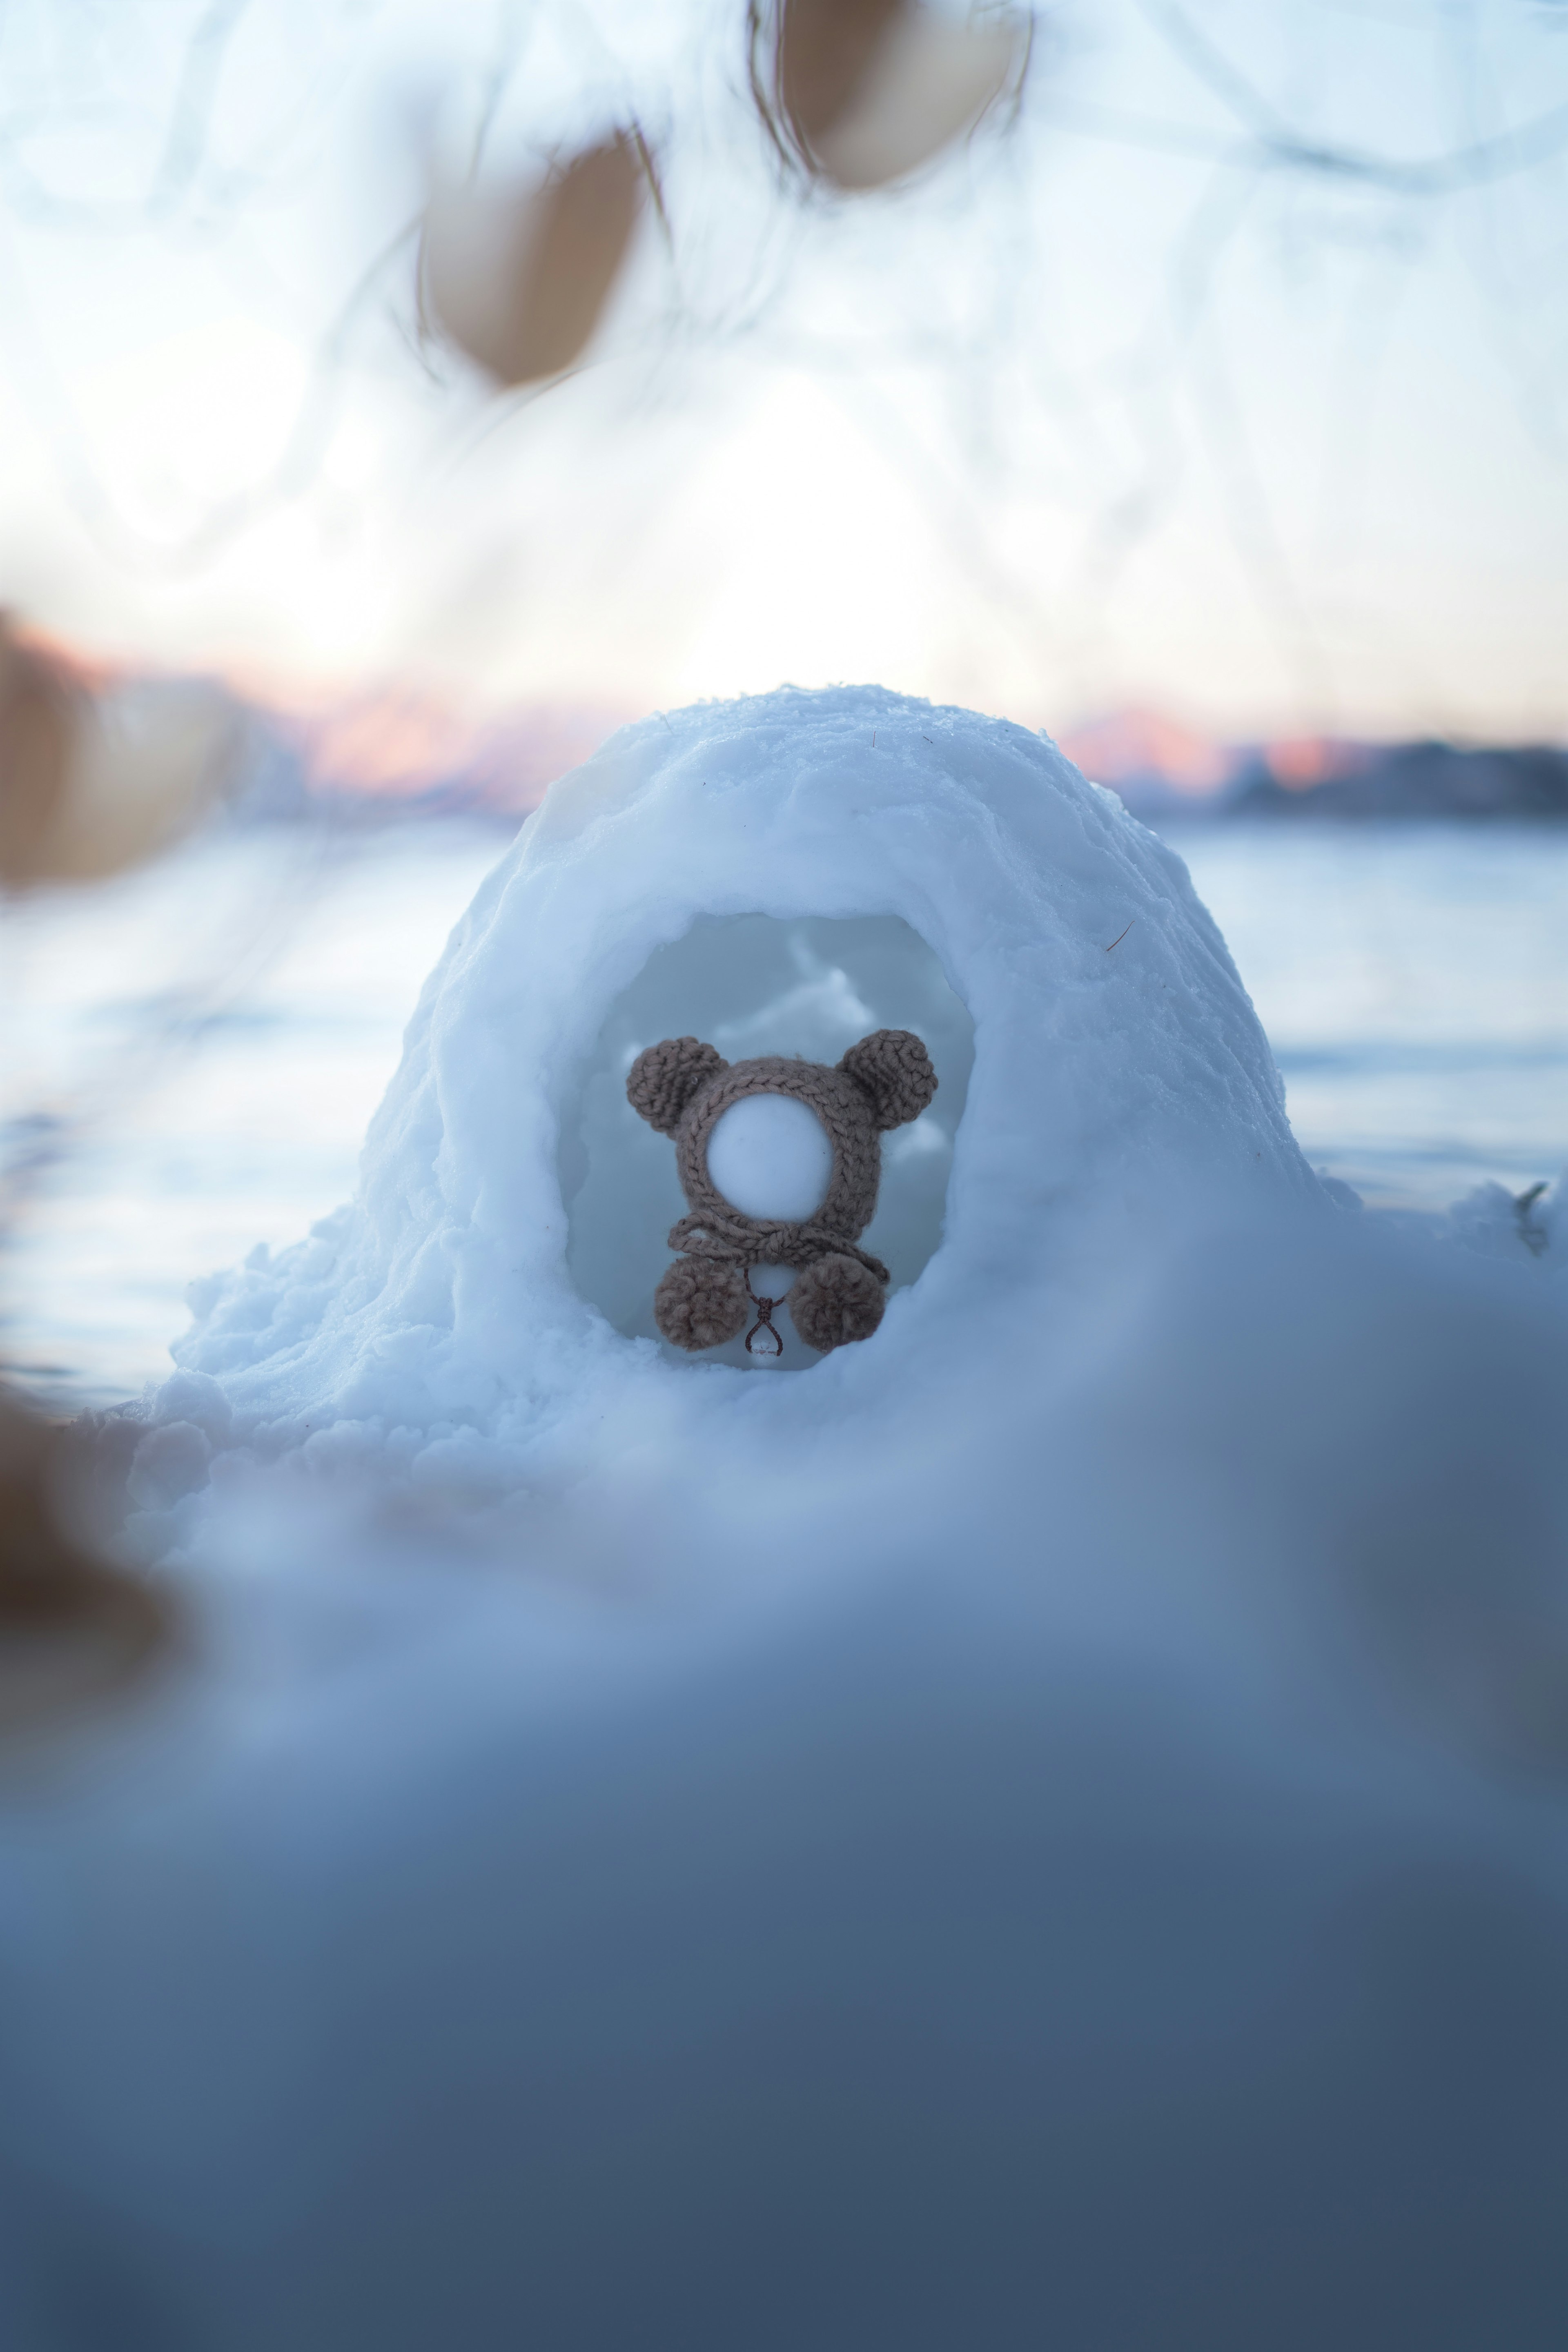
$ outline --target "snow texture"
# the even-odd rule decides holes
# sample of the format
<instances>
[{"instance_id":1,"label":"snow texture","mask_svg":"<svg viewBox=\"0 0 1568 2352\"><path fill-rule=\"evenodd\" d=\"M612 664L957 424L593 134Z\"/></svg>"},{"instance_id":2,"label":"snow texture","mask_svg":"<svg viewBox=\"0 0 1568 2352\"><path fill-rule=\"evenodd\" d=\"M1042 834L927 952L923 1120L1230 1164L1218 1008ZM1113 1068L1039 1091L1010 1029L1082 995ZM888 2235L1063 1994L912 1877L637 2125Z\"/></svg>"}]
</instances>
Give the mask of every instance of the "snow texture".
<instances>
[{"instance_id":1,"label":"snow texture","mask_svg":"<svg viewBox=\"0 0 1568 2352\"><path fill-rule=\"evenodd\" d=\"M562 1134L607 1023L660 952L705 924L735 927L686 1005L694 1030L731 1055L757 925L900 925L907 952L885 954L883 1001L868 1004L837 966L754 1008L748 1048L837 1055L913 993L922 960L933 958L973 1025L974 1064L954 1142L941 1247L901 1287L876 1339L811 1366L809 1395L787 1402L771 1381L767 1411L793 1416L781 1443L888 1402L913 1375L967 1386L982 1366L998 1313L1044 1312L1053 1287L1089 1245L1114 1247L1110 1224L1139 1225L1164 1215L1173 1196L1215 1189L1261 1202L1318 1196L1293 1139L1265 1037L1182 864L1045 740L1008 723L861 688L779 694L655 717L626 730L556 787L486 882L430 980L409 1030L403 1063L368 1135L358 1197L296 1249L197 1287L195 1330L175 1350L179 1363L219 1384L232 1433L250 1451L324 1465L387 1452L416 1477L467 1477L500 1490L603 1452L606 1422L666 1444L730 1450L755 1433L759 1402L736 1364L689 1364L654 1339L626 1336L578 1287L569 1259L569 1204L563 1199ZM629 1178L651 1163L625 1103L597 1142L601 1221L622 1217L652 1294L668 1219ZM889 1198L866 1242L898 1222L901 1161L886 1154ZM823 1019L820 977L837 982L837 1018Z\"/></svg>"},{"instance_id":2,"label":"snow texture","mask_svg":"<svg viewBox=\"0 0 1568 2352\"><path fill-rule=\"evenodd\" d=\"M556 790L453 938L368 1143L360 1197L297 1251L216 1283L135 1456L132 1495L192 1614L191 1657L145 1706L0 1795L0 2335L19 2352L679 2348L679 2352L1323 2351L1558 2352L1568 2296L1562 2116L1568 2100L1568 1338L1560 1196L1476 1203L1485 1250L1357 1213L1302 1166L1247 999L1178 861L1023 730L859 690L703 709L631 730ZM888 1171L897 1288L879 1334L790 1376L682 1361L600 1311L659 1265L663 1225L618 1257L605 1235L650 1209L672 1154L613 1094L637 1047L673 1030L822 1055L886 1020L934 1039L946 1125Z\"/></svg>"}]
</instances>

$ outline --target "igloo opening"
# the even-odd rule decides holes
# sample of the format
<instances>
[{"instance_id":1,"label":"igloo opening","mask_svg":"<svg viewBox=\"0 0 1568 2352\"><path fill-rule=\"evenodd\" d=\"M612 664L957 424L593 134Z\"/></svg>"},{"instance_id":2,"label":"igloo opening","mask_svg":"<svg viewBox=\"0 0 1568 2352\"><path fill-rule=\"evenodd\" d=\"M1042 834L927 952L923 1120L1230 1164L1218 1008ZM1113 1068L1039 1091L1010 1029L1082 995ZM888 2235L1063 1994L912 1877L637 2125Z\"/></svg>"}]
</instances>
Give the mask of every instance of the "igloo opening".
<instances>
[{"instance_id":1,"label":"igloo opening","mask_svg":"<svg viewBox=\"0 0 1568 2352\"><path fill-rule=\"evenodd\" d=\"M626 1099L626 1076L639 1051L665 1036L694 1034L712 1043L728 1061L777 1053L832 1063L860 1037L880 1027L910 1029L924 1040L939 1076L937 1097L920 1118L883 1138L881 1186L876 1217L861 1238L889 1266L892 1293L913 1284L940 1244L953 1150L973 1059L973 1022L930 945L896 916L782 919L752 915L697 918L681 938L656 950L612 1003L595 1044L563 1106L559 1168L569 1233L566 1262L575 1288L625 1337L654 1339L670 1362L691 1362L658 1338L653 1309L654 1288L670 1260L666 1234L686 1208L670 1142L638 1118ZM705 1352L700 1361L801 1370L822 1360L791 1331L782 1360L747 1354L742 1339Z\"/></svg>"}]
</instances>

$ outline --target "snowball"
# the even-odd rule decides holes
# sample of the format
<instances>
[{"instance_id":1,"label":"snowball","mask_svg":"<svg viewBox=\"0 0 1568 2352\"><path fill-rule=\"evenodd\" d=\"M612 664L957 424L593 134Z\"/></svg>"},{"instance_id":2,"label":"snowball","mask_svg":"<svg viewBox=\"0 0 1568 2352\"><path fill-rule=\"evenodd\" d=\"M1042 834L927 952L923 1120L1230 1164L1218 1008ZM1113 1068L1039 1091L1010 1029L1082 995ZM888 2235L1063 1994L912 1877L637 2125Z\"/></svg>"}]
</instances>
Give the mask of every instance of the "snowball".
<instances>
[{"instance_id":1,"label":"snowball","mask_svg":"<svg viewBox=\"0 0 1568 2352\"><path fill-rule=\"evenodd\" d=\"M781 1265L765 1264L752 1266L748 1273L752 1292L758 1297L767 1297L776 1302L785 1297L797 1277L796 1269Z\"/></svg>"},{"instance_id":2,"label":"snowball","mask_svg":"<svg viewBox=\"0 0 1568 2352\"><path fill-rule=\"evenodd\" d=\"M832 1143L818 1116L803 1101L780 1095L763 1094L743 1098L722 1114L715 1125L706 1151L709 1172L721 1195L743 1215L763 1220L798 1223L811 1218L826 1200L833 1165Z\"/></svg>"}]
</instances>

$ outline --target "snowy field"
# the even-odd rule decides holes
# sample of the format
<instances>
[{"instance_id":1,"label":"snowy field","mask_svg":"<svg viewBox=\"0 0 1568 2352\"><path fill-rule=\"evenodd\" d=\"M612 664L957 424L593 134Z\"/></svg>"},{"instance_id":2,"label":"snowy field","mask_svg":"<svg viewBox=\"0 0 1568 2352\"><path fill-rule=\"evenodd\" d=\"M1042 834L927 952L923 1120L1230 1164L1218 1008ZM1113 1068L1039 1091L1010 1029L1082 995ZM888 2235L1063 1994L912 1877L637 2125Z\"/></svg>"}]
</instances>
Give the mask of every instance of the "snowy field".
<instances>
[{"instance_id":1,"label":"snowy field","mask_svg":"<svg viewBox=\"0 0 1568 2352\"><path fill-rule=\"evenodd\" d=\"M20 1005L0 1050L5 1113L86 1118L23 1223L8 1273L9 1350L45 1392L108 1403L164 1376L191 1279L242 1258L259 1240L280 1248L349 1194L366 1124L396 1063L403 1028L448 931L507 841L492 828L441 821L325 838L289 829L221 837L90 896L54 895L7 910L0 947L9 1011ZM1285 1077L1291 1120L1307 1156L1380 1204L1441 1211L1489 1179L1520 1190L1568 1162L1568 837L1517 827L1189 827L1170 834L1229 944Z\"/></svg>"},{"instance_id":2,"label":"snowy field","mask_svg":"<svg viewBox=\"0 0 1568 2352\"><path fill-rule=\"evenodd\" d=\"M592 2352L1559 2352L1568 2296L1562 2116L1568 2095L1568 1295L1561 1186L1524 1219L1511 1195L1563 1157L1564 849L1524 836L1195 835L1184 845L1296 1088L1293 1139L1268 1044L1218 931L1173 857L1024 730L858 688L697 709L630 730L571 780L515 851L458 831L208 846L91 906L29 909L9 949L32 990L24 1055L100 1108L17 1258L27 1353L110 1395L181 1364L141 1414L99 1421L95 1465L127 1507L121 1537L177 1597L185 1644L139 1708L16 1763L0 1792L0 2336L24 2352L426 2352L433 2345ZM635 1325L664 1258L663 1150L611 1082L660 1033L827 1055L869 1030L926 1021L950 1123L882 1167L893 1283L876 1336L785 1372L680 1358ZM332 1212L374 1110L354 1205Z\"/></svg>"}]
</instances>

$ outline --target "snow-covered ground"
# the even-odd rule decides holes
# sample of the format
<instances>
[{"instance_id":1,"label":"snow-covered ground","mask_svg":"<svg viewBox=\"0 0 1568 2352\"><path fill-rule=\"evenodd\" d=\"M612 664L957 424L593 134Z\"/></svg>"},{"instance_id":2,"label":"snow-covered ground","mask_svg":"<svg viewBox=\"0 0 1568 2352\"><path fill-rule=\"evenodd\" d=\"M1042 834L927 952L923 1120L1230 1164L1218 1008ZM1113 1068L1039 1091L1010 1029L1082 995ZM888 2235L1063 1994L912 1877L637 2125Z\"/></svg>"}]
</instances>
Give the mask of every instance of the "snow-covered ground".
<instances>
[{"instance_id":1,"label":"snow-covered ground","mask_svg":"<svg viewBox=\"0 0 1568 2352\"><path fill-rule=\"evenodd\" d=\"M867 693L670 714L590 762L484 884L416 1015L351 1212L198 1292L201 1320L147 1425L121 1424L137 1538L184 1595L191 1652L139 1713L17 1768L4 1812L0 2116L13 2336L20 2345L773 2347L1236 2347L1555 2346L1568 2303L1561 2119L1568 2082L1568 1288L1556 1199L1521 1217L1504 1184L1456 1221L1380 1215L1320 1181L1290 1134L1262 1026L1178 861L1025 732ZM783 1017L813 1053L923 1001L957 1098L970 1045L973 1033L962 1117L884 1181L906 1255L879 1334L791 1377L678 1360L584 1294L662 1264L661 1211L619 1145L600 1077L668 1017L756 1038ZM716 925L695 963L655 969L697 919ZM644 1259L604 1272L616 1215ZM927 1186L942 1172L946 1224L930 1255Z\"/></svg>"}]
</instances>

